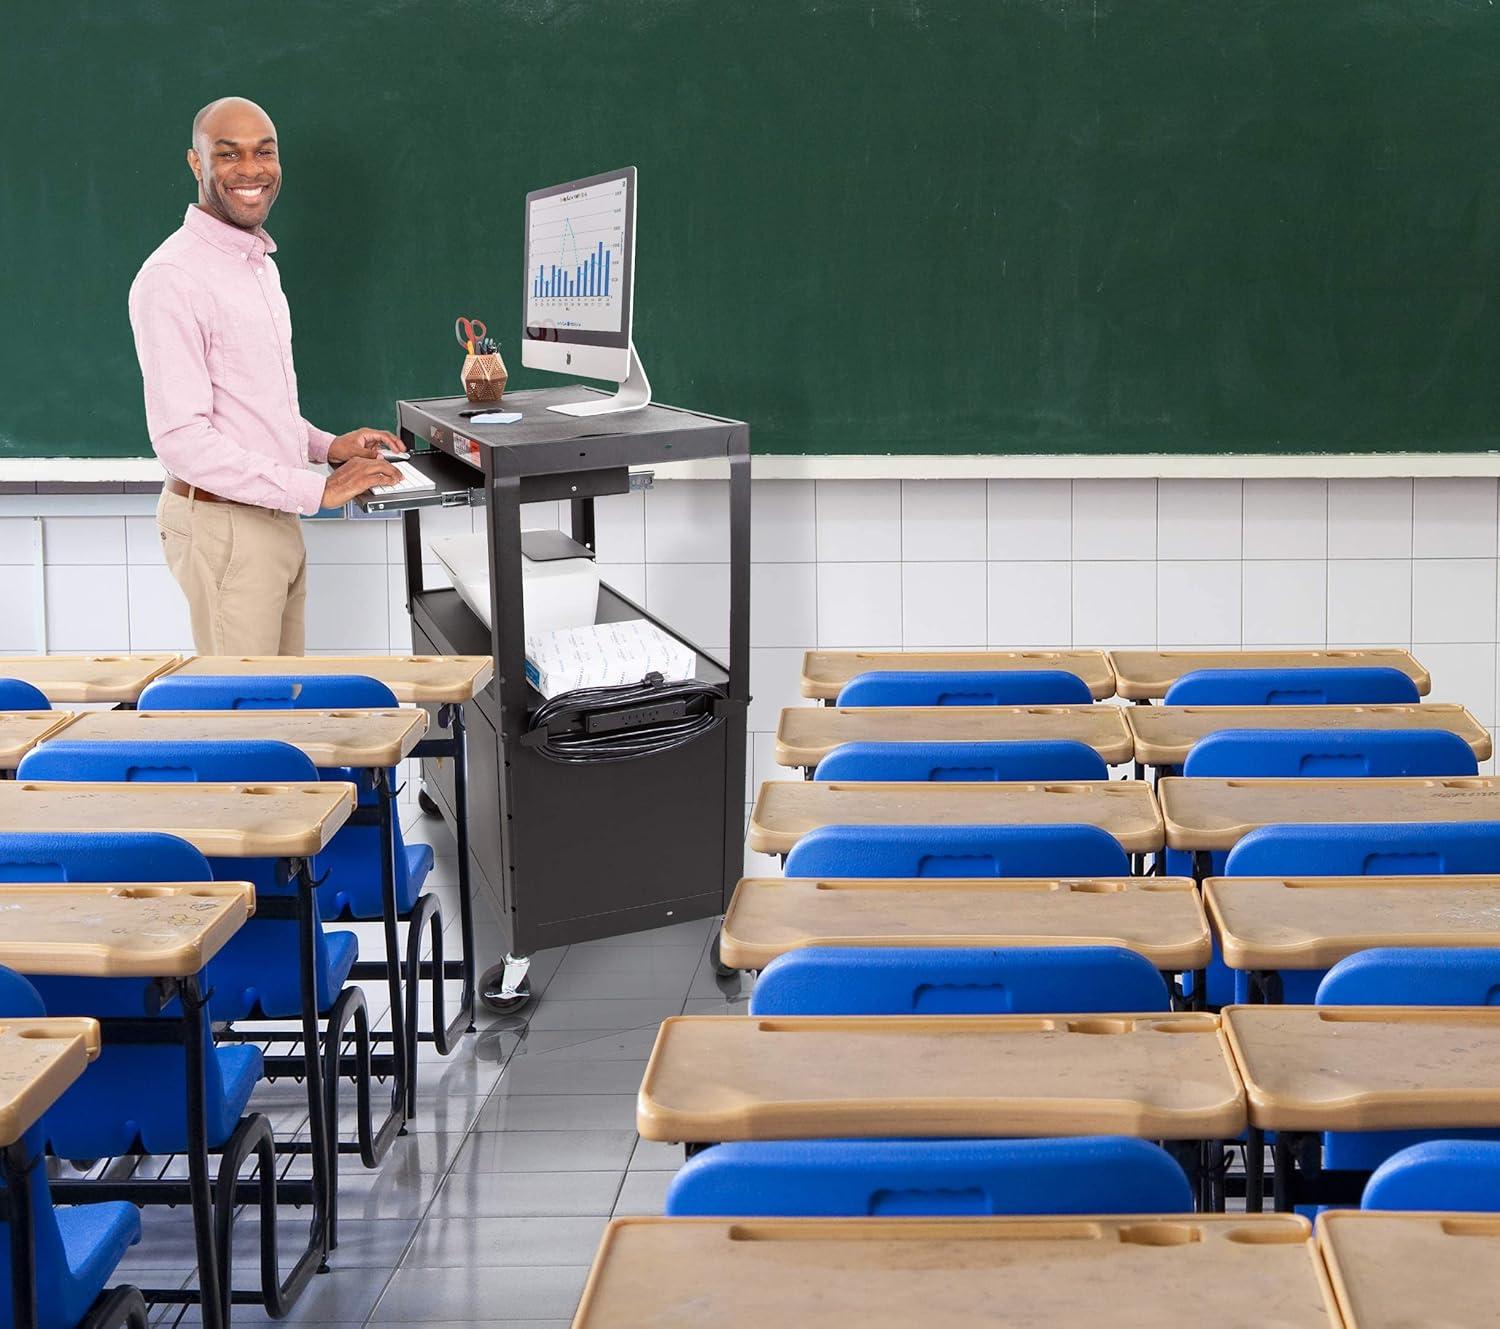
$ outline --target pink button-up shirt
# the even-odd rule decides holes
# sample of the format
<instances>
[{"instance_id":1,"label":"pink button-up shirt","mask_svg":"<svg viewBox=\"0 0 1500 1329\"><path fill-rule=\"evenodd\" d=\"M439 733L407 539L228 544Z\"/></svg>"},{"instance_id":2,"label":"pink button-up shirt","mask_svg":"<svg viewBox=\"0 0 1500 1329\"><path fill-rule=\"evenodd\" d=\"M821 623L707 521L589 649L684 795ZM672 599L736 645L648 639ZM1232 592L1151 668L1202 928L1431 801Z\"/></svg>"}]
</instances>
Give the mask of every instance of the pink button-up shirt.
<instances>
[{"instance_id":1,"label":"pink button-up shirt","mask_svg":"<svg viewBox=\"0 0 1500 1329\"><path fill-rule=\"evenodd\" d=\"M129 309L143 379L148 430L155 452L168 472L186 483L224 497L267 508L311 514L320 508L325 477L308 469L309 462L324 462L332 437L301 417L293 362L290 313L271 254L277 247L264 230L249 232L220 221L196 206L188 207L183 225L144 262L130 290Z\"/></svg>"}]
</instances>

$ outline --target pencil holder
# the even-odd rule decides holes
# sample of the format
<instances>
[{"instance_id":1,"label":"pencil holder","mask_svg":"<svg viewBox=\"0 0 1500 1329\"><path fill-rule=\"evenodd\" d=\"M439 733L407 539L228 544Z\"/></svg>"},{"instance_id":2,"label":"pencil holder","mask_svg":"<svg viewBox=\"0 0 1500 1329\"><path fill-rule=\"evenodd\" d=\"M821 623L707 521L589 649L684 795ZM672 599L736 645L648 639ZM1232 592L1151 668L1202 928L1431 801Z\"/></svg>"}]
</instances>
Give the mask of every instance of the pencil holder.
<instances>
[{"instance_id":1,"label":"pencil holder","mask_svg":"<svg viewBox=\"0 0 1500 1329\"><path fill-rule=\"evenodd\" d=\"M470 402L480 404L500 402L509 375L499 353L486 354L473 354L466 356L461 376L461 381L467 398Z\"/></svg>"}]
</instances>

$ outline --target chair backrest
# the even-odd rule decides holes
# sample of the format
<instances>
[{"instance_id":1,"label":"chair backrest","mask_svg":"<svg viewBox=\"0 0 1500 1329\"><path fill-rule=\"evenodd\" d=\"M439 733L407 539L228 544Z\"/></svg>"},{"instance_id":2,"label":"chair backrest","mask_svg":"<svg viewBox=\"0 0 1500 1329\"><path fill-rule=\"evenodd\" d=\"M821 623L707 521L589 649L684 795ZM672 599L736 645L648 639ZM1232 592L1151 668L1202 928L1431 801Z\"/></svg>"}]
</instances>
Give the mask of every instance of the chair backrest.
<instances>
[{"instance_id":1,"label":"chair backrest","mask_svg":"<svg viewBox=\"0 0 1500 1329\"><path fill-rule=\"evenodd\" d=\"M312 709L384 709L398 704L389 686L371 677L356 675L291 674L287 675L250 676L170 675L146 686L137 706L142 710Z\"/></svg>"},{"instance_id":2,"label":"chair backrest","mask_svg":"<svg viewBox=\"0 0 1500 1329\"><path fill-rule=\"evenodd\" d=\"M1495 1212L1500 1202L1500 1141L1436 1140L1413 1145L1386 1159L1369 1177L1360 1206L1365 1209L1440 1212Z\"/></svg>"},{"instance_id":3,"label":"chair backrest","mask_svg":"<svg viewBox=\"0 0 1500 1329\"><path fill-rule=\"evenodd\" d=\"M0 832L0 881L13 882L185 882L213 880L209 862L190 842L161 832L68 832Z\"/></svg>"},{"instance_id":4,"label":"chair backrest","mask_svg":"<svg viewBox=\"0 0 1500 1329\"><path fill-rule=\"evenodd\" d=\"M837 706L942 706L1033 705L1089 703L1093 697L1086 683L1078 676L1063 670L1013 671L899 671L870 671L856 676L843 686L837 698Z\"/></svg>"},{"instance_id":5,"label":"chair backrest","mask_svg":"<svg viewBox=\"0 0 1500 1329\"><path fill-rule=\"evenodd\" d=\"M764 969L751 994L750 1015L799 1015L1012 1014L1151 1011L1167 1011L1170 995L1161 974L1139 953L1113 946L1047 947L1004 948L814 947L782 953Z\"/></svg>"},{"instance_id":6,"label":"chair backrest","mask_svg":"<svg viewBox=\"0 0 1500 1329\"><path fill-rule=\"evenodd\" d=\"M664 1208L668 1216L808 1216L833 1217L895 1216L1181 1213L1192 1211L1191 1189L1179 1165L1162 1148L1142 1140L1113 1137L1084 1137L1068 1139L964 1140L833 1140L720 1144L691 1158L674 1177Z\"/></svg>"},{"instance_id":7,"label":"chair backrest","mask_svg":"<svg viewBox=\"0 0 1500 1329\"><path fill-rule=\"evenodd\" d=\"M1253 669L1208 669L1189 672L1171 683L1163 702L1169 705L1274 705L1391 704L1421 701L1415 682L1400 669L1381 667Z\"/></svg>"},{"instance_id":8,"label":"chair backrest","mask_svg":"<svg viewBox=\"0 0 1500 1329\"><path fill-rule=\"evenodd\" d=\"M928 781L1107 780L1108 768L1098 753L1087 745L1072 739L1028 742L851 742L837 746L818 764L814 777L819 780L869 781Z\"/></svg>"},{"instance_id":9,"label":"chair backrest","mask_svg":"<svg viewBox=\"0 0 1500 1329\"><path fill-rule=\"evenodd\" d=\"M1195 743L1187 756L1182 775L1190 777L1247 778L1461 776L1478 774L1477 760L1471 746L1457 734L1442 730L1385 731L1379 730L1260 730L1249 728L1214 732Z\"/></svg>"},{"instance_id":10,"label":"chair backrest","mask_svg":"<svg viewBox=\"0 0 1500 1329\"><path fill-rule=\"evenodd\" d=\"M45 711L51 709L49 700L40 690L32 684L23 680L5 677L0 677L0 711Z\"/></svg>"},{"instance_id":11,"label":"chair backrest","mask_svg":"<svg viewBox=\"0 0 1500 1329\"><path fill-rule=\"evenodd\" d=\"M290 744L274 740L143 742L72 742L61 740L43 743L24 756L17 778L34 780L128 782L318 782L318 770L304 753Z\"/></svg>"},{"instance_id":12,"label":"chair backrest","mask_svg":"<svg viewBox=\"0 0 1500 1329\"><path fill-rule=\"evenodd\" d=\"M1500 947L1455 948L1387 947L1354 952L1333 966L1321 980L1314 1000L1318 1005L1500 1005Z\"/></svg>"},{"instance_id":13,"label":"chair backrest","mask_svg":"<svg viewBox=\"0 0 1500 1329\"><path fill-rule=\"evenodd\" d=\"M1128 876L1130 861L1117 840L1093 825L1060 824L1040 826L990 825L952 826L904 826L830 825L816 828L795 843L784 865L787 876L846 878L940 877Z\"/></svg>"},{"instance_id":14,"label":"chair backrest","mask_svg":"<svg viewBox=\"0 0 1500 1329\"><path fill-rule=\"evenodd\" d=\"M1500 873L1500 822L1458 822L1454 823L1373 823L1278 825L1257 828L1240 839L1230 852L1223 872L1230 876L1307 875L1393 875Z\"/></svg>"}]
</instances>

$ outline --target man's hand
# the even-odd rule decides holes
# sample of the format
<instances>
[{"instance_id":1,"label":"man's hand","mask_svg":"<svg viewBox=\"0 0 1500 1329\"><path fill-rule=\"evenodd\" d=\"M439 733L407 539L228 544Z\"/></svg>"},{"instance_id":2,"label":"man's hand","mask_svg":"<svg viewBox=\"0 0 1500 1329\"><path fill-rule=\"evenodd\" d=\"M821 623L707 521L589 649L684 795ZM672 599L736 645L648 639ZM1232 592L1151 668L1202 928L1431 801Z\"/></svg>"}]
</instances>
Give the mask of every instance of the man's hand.
<instances>
[{"instance_id":1,"label":"man's hand","mask_svg":"<svg viewBox=\"0 0 1500 1329\"><path fill-rule=\"evenodd\" d=\"M340 463L362 458L378 458L382 450L404 453L408 450L398 437L384 430L362 427L336 437L329 445L328 460L332 463Z\"/></svg>"},{"instance_id":2,"label":"man's hand","mask_svg":"<svg viewBox=\"0 0 1500 1329\"><path fill-rule=\"evenodd\" d=\"M326 481L322 501L323 508L338 507L373 487L398 483L401 476L392 464L377 457L358 456L337 467Z\"/></svg>"}]
</instances>

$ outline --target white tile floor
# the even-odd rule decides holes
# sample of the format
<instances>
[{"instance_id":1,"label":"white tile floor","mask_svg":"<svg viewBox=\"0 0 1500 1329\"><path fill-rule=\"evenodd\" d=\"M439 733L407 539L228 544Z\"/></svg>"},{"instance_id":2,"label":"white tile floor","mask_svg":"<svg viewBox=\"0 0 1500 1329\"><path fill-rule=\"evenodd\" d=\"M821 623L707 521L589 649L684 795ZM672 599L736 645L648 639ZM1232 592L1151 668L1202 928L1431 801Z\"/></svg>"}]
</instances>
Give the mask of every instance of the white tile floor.
<instances>
[{"instance_id":1,"label":"white tile floor","mask_svg":"<svg viewBox=\"0 0 1500 1329\"><path fill-rule=\"evenodd\" d=\"M679 1148L641 1142L634 1131L635 1094L660 1020L684 1011L744 1012L751 979L716 980L706 955L713 921L707 920L537 954L531 972L534 1000L516 1016L479 1015L479 1028L446 1060L424 1047L419 1072L419 1114L376 1172L366 1171L353 1156L341 1160L339 1247L330 1257L331 1272L316 1277L285 1323L327 1326L563 1326L570 1322L604 1224L614 1214L660 1212L669 1180L683 1158ZM142 1285L181 1286L193 1280L193 1232L185 1211L154 1209L143 1213L143 1240L130 1254L119 1276ZM441 898L450 950L458 951L456 860L445 825L409 804L402 810L407 839L433 842L438 858L428 886ZM305 1126L302 1086L285 1081L261 1086L251 1108L271 1114L279 1136ZM258 1276L256 1223L246 1214L236 1227L235 1284L252 1288ZM478 901L482 962L493 962L499 937L486 900ZM197 1325L197 1309L158 1307L153 1324ZM288 1211L284 1267L304 1234L294 1211ZM236 1307L234 1325L269 1323L256 1307ZM378 953L376 926L359 926L366 953ZM368 985L373 1009L384 1009L380 985Z\"/></svg>"}]
</instances>

